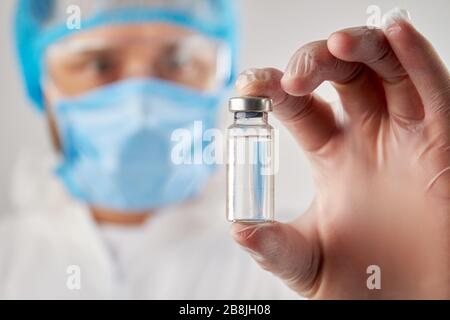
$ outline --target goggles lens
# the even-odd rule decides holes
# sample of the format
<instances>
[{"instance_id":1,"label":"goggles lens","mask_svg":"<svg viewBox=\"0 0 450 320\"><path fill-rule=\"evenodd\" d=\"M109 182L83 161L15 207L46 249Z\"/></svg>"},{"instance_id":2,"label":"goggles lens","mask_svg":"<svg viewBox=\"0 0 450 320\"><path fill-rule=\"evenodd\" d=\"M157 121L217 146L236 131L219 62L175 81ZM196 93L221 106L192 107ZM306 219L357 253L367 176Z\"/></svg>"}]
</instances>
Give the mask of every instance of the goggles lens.
<instances>
[{"instance_id":1,"label":"goggles lens","mask_svg":"<svg viewBox=\"0 0 450 320\"><path fill-rule=\"evenodd\" d=\"M222 88L230 78L231 64L231 57L228 47L220 41L206 37L200 34L188 34L179 36L161 37L157 36L117 37L70 37L49 47L46 53L46 80L50 80L63 96L77 96L101 86L129 78L143 78L148 77L155 78L207 93L212 93Z\"/></svg>"}]
</instances>

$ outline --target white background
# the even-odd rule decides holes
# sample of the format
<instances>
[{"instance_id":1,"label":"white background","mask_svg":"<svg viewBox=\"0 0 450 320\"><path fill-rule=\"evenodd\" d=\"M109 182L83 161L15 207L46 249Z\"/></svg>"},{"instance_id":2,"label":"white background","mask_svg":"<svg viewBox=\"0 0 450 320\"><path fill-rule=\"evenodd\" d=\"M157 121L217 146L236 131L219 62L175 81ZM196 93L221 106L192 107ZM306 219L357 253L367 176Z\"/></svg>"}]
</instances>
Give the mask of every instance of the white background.
<instances>
[{"instance_id":1,"label":"white background","mask_svg":"<svg viewBox=\"0 0 450 320\"><path fill-rule=\"evenodd\" d=\"M369 5L379 5L383 13L394 7L398 6L408 9L412 16L414 24L430 39L448 66L450 59L450 1L446 0L385 1L345 0L333 1L315 0L241 0L241 28L242 32L240 68L272 66L283 69L286 65L291 54L300 46L308 42L327 38L329 34L341 28L365 24L368 17L366 10ZM34 111L24 94L15 56L12 38L12 25L14 0L5 0L0 2L0 142L1 149L0 157L0 213L11 211L11 206L8 197L11 170L20 150L31 148L51 152L44 119ZM313 194L313 187L307 163L302 154L288 134L282 130L281 135L281 163L276 185L277 199L277 206L280 211L296 207L301 212L309 203ZM322 86L319 91L328 101L336 98L329 86ZM278 126L277 122L273 121L274 125Z\"/></svg>"}]
</instances>

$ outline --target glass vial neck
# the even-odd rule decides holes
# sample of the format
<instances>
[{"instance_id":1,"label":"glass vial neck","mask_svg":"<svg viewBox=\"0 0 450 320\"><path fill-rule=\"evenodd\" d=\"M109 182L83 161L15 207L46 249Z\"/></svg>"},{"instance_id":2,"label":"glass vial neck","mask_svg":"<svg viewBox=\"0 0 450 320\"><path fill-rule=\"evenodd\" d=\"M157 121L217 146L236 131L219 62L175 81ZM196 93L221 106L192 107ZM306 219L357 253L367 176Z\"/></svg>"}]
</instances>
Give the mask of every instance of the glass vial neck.
<instances>
[{"instance_id":1,"label":"glass vial neck","mask_svg":"<svg viewBox=\"0 0 450 320\"><path fill-rule=\"evenodd\" d=\"M243 112L235 112L234 115L234 120L235 124L248 125L254 125L267 124L268 122L268 113L266 112L253 112L245 111L247 112L241 111Z\"/></svg>"}]
</instances>

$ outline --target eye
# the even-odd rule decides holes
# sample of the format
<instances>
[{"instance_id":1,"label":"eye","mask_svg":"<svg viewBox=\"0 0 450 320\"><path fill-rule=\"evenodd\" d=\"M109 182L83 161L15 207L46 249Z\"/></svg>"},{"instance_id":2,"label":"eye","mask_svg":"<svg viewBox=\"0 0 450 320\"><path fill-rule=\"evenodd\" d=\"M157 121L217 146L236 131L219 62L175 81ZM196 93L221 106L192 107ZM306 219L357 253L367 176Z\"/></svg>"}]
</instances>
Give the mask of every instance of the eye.
<instances>
[{"instance_id":1,"label":"eye","mask_svg":"<svg viewBox=\"0 0 450 320\"><path fill-rule=\"evenodd\" d=\"M165 53L162 58L162 64L166 72L175 72L179 71L190 62L190 58L188 53L184 51L177 45L172 45L166 49Z\"/></svg>"},{"instance_id":2,"label":"eye","mask_svg":"<svg viewBox=\"0 0 450 320\"><path fill-rule=\"evenodd\" d=\"M103 75L109 74L113 71L115 66L114 61L111 59L107 57L94 57L89 63L89 68L95 72L96 74Z\"/></svg>"}]
</instances>

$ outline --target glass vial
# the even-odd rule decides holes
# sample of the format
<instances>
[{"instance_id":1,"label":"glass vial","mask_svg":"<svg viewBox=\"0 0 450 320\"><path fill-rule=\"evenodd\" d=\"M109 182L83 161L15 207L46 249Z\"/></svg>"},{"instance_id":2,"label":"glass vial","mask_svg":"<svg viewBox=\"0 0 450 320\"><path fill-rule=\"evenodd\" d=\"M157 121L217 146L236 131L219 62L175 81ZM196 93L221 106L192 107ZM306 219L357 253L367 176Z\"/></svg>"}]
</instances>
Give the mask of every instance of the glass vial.
<instances>
[{"instance_id":1,"label":"glass vial","mask_svg":"<svg viewBox=\"0 0 450 320\"><path fill-rule=\"evenodd\" d=\"M272 102L269 98L253 97L238 97L229 99L229 110L234 113L234 123L228 128L227 151L227 220L233 222L270 222L274 220L274 149L273 128L268 123L268 113L272 111Z\"/></svg>"}]
</instances>

